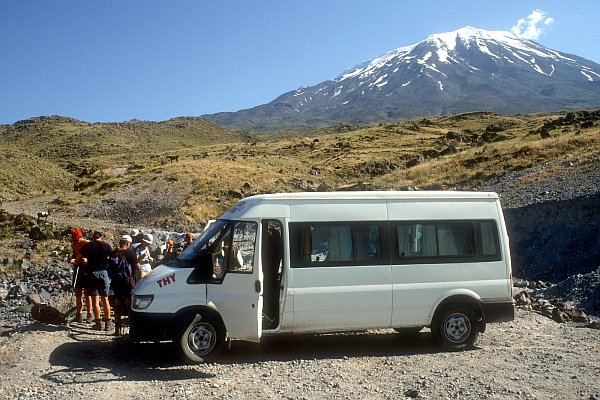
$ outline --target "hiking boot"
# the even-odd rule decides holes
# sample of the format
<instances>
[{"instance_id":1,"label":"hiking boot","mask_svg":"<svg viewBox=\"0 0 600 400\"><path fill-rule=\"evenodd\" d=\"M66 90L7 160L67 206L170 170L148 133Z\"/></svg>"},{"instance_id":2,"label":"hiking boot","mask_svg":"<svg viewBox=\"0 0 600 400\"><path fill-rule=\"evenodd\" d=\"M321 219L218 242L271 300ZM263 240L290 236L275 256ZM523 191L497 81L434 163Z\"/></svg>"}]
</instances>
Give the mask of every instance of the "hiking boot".
<instances>
[{"instance_id":1,"label":"hiking boot","mask_svg":"<svg viewBox=\"0 0 600 400\"><path fill-rule=\"evenodd\" d=\"M108 320L104 321L104 331L110 331L114 328L112 320Z\"/></svg>"},{"instance_id":2,"label":"hiking boot","mask_svg":"<svg viewBox=\"0 0 600 400\"><path fill-rule=\"evenodd\" d=\"M102 329L102 321L100 320L96 320L94 324L93 329L96 330L101 331Z\"/></svg>"},{"instance_id":3,"label":"hiking boot","mask_svg":"<svg viewBox=\"0 0 600 400\"><path fill-rule=\"evenodd\" d=\"M82 314L78 314L74 317L73 322L79 323L82 323L83 322L83 318Z\"/></svg>"},{"instance_id":4,"label":"hiking boot","mask_svg":"<svg viewBox=\"0 0 600 400\"><path fill-rule=\"evenodd\" d=\"M86 322L89 323L93 322L94 318L93 320L93 315L92 313L88 313L87 315Z\"/></svg>"}]
</instances>

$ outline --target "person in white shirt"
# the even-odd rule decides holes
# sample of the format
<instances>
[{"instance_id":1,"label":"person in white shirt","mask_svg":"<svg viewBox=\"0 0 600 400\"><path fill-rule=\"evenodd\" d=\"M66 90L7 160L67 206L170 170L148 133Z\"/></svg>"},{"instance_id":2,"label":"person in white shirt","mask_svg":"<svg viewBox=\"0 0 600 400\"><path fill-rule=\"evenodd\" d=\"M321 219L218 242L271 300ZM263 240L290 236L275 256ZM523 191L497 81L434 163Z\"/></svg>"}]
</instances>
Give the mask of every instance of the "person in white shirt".
<instances>
[{"instance_id":1,"label":"person in white shirt","mask_svg":"<svg viewBox=\"0 0 600 400\"><path fill-rule=\"evenodd\" d=\"M150 254L149 244L152 244L153 238L152 234L144 234L140 243L135 249L135 254L137 259L136 270L136 281L138 281L146 275L151 271L151 263L154 261Z\"/></svg>"}]
</instances>

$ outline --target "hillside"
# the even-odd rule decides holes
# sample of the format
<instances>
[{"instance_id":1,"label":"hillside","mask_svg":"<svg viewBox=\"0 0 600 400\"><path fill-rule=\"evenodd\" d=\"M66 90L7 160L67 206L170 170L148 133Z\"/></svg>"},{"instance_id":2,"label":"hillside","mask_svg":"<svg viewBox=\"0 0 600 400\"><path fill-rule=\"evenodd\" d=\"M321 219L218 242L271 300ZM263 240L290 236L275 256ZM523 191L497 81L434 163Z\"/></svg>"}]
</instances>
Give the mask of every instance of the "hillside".
<instances>
[{"instance_id":1,"label":"hillside","mask_svg":"<svg viewBox=\"0 0 600 400\"><path fill-rule=\"evenodd\" d=\"M0 200L14 200L42 194L57 194L71 191L75 187L84 186L101 175L119 174L122 169L144 168L153 163L157 164L187 148L242 141L242 134L223 128L204 118L189 118L183 117L160 122L133 121L121 123L90 123L60 116L43 116L20 121L11 125L0 125L0 150L2 154L0 161Z\"/></svg>"},{"instance_id":2,"label":"hillside","mask_svg":"<svg viewBox=\"0 0 600 400\"><path fill-rule=\"evenodd\" d=\"M43 117L0 128L0 148L3 152L0 180L0 199L6 202L48 195L48 202L38 207L120 223L149 224L186 228L213 218L240 199L248 195L271 192L358 189L475 189L500 178L510 172L525 170L541 164L547 165L542 172L533 172L522 178L523 184L543 176L563 173L568 165L585 165L595 160L600 151L600 110L509 116L492 113L471 113L423 118L367 127L337 125L324 129L268 134L252 134L229 131L203 119L182 118L158 123L91 124L59 117Z\"/></svg>"}]
</instances>

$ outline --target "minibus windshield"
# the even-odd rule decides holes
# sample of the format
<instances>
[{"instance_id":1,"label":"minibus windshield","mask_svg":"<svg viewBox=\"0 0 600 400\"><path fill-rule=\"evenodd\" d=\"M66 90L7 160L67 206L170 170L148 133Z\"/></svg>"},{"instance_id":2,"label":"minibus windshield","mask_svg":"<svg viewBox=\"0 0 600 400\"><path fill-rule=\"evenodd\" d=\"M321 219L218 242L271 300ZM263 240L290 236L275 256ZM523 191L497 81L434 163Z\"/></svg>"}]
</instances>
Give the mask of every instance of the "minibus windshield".
<instances>
[{"instance_id":1,"label":"minibus windshield","mask_svg":"<svg viewBox=\"0 0 600 400\"><path fill-rule=\"evenodd\" d=\"M219 219L212 223L208 229L203 232L199 238L198 238L180 254L177 258L180 261L189 262L198 258L202 253L206 252L210 245L222 235L222 231L226 228L230 221L228 220L223 220Z\"/></svg>"}]
</instances>

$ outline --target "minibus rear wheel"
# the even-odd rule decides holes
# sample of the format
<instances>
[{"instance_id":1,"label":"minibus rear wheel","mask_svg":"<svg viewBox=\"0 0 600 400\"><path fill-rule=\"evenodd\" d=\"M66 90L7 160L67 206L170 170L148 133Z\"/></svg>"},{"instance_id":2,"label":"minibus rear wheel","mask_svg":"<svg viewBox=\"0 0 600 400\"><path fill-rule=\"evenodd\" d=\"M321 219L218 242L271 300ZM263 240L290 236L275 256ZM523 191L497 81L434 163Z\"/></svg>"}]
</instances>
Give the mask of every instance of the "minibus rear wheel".
<instances>
[{"instance_id":1,"label":"minibus rear wheel","mask_svg":"<svg viewBox=\"0 0 600 400\"><path fill-rule=\"evenodd\" d=\"M194 314L192 319L187 318L179 330L178 337L176 341L181 358L186 362L195 364L213 360L218 357L225 345L225 332L220 322L209 316L198 314Z\"/></svg>"},{"instance_id":2,"label":"minibus rear wheel","mask_svg":"<svg viewBox=\"0 0 600 400\"><path fill-rule=\"evenodd\" d=\"M456 305L451 305L444 309L440 315L436 325L435 335L437 340L445 349L454 351L467 349L473 347L479 333L479 319L475 312L470 308L466 306Z\"/></svg>"}]
</instances>

